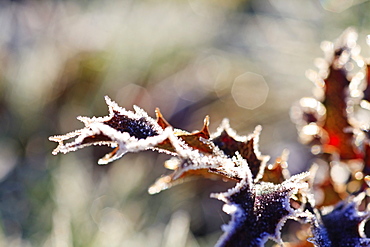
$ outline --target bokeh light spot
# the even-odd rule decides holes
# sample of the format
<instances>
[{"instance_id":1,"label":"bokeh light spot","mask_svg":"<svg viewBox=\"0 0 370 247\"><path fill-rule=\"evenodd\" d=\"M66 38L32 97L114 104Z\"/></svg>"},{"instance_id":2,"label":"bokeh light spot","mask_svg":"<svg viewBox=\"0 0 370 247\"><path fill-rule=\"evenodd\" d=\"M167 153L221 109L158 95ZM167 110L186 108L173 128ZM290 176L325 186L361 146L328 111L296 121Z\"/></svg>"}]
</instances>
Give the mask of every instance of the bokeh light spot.
<instances>
[{"instance_id":1,"label":"bokeh light spot","mask_svg":"<svg viewBox=\"0 0 370 247\"><path fill-rule=\"evenodd\" d=\"M258 74L247 72L237 77L234 81L231 92L234 100L238 106L251 110L255 109L265 103L269 90L269 88L266 82L262 76Z\"/></svg>"}]
</instances>

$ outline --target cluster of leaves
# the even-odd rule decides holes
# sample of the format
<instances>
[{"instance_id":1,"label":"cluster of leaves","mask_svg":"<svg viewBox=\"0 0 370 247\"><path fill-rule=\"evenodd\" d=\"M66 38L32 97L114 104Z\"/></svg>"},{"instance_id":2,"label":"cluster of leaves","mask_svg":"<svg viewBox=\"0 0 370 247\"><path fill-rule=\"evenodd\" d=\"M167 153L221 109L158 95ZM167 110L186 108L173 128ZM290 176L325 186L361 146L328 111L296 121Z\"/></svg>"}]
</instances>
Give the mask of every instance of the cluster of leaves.
<instances>
[{"instance_id":1,"label":"cluster of leaves","mask_svg":"<svg viewBox=\"0 0 370 247\"><path fill-rule=\"evenodd\" d=\"M317 155L327 163L344 163L352 173L354 179L361 181L366 180L370 170L369 155L368 151L369 147L369 120L370 65L366 60L359 55L360 49L356 42L357 38L357 33L351 29L347 29L335 43L327 42L323 43L326 59L321 61L320 72L309 71L309 76L316 86L315 91L315 97L301 99L298 106L293 107L292 119L297 125L302 142L312 146L312 152ZM354 192L361 189L358 183L350 185L349 191Z\"/></svg>"},{"instance_id":2,"label":"cluster of leaves","mask_svg":"<svg viewBox=\"0 0 370 247\"><path fill-rule=\"evenodd\" d=\"M292 118L297 124L302 141L312 146L312 150L318 157L319 169L315 164L316 170L326 167L327 173L324 179L318 179L314 169L291 177L287 169L287 155L285 151L273 164L267 165L269 157L260 153L258 143L261 127L257 126L252 134L240 137L229 125L228 120L224 120L214 134L208 130L209 119L207 115L204 121L204 125L200 131L189 132L175 128L168 123L157 108L155 120L139 107L134 106L134 111L123 109L106 96L106 102L109 108L109 115L105 117L78 117L84 124L85 128L63 135L50 137L50 140L60 143L52 154L71 152L92 145L106 145L112 147L112 151L99 160L99 164L106 164L122 157L125 153L152 150L169 154L174 156L165 163L166 168L173 170L171 174L160 177L149 189L149 193L154 194L195 176L212 177L236 181L236 186L225 192L210 195L226 203L222 209L231 216L231 221L223 227L224 233L216 246L263 246L270 238L282 246L281 229L288 218L310 225L311 236L307 235L298 246L370 246L370 239L365 236L363 228L370 215L367 211L359 211L360 207L367 209L368 200L366 182L369 178L370 161L369 127L356 120L355 113L358 107L366 108L368 104L370 77L368 71L370 67L359 54L359 48L356 43L357 34L352 30L348 30L334 43L325 43L326 57L319 72L311 75L317 86L316 98L304 98L292 109ZM338 170L345 173L342 180L336 178Z\"/></svg>"}]
</instances>

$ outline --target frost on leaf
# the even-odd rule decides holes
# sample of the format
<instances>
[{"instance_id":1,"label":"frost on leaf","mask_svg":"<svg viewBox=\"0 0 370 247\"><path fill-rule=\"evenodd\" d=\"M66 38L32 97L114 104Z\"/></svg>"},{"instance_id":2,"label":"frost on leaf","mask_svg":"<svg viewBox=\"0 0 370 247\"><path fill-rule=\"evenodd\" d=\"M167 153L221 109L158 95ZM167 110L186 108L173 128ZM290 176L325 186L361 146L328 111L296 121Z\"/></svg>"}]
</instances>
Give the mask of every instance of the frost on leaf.
<instances>
[{"instance_id":1,"label":"frost on leaf","mask_svg":"<svg viewBox=\"0 0 370 247\"><path fill-rule=\"evenodd\" d=\"M211 145L204 141L210 138L210 135L208 127L209 123L209 118L207 115L204 120L204 124L201 130L196 132L190 133L186 131L178 129L174 129L173 134L177 137L187 145L204 153L209 153L209 154L213 152ZM177 153L170 139L166 139L165 141L157 145L156 148L159 152L160 151L166 150L175 156ZM173 128L164 118L159 109L157 107L156 112L158 126L159 124L163 130L169 127Z\"/></svg>"},{"instance_id":2,"label":"frost on leaf","mask_svg":"<svg viewBox=\"0 0 370 247\"><path fill-rule=\"evenodd\" d=\"M79 120L85 124L85 128L62 135L49 137L50 140L60 143L55 150L54 148L53 154L62 153L67 153L71 151L75 151L82 148L93 145L107 145L116 149L109 153L99 160L99 164L106 164L119 158L128 152L136 152L152 148L165 140L169 134L169 130L164 130L158 125L156 121L147 115L147 113L138 107L134 107L136 112L126 110L120 107L108 97L104 98L109 108L109 116L103 117L78 117ZM65 142L71 139L74 139L70 142Z\"/></svg>"},{"instance_id":3,"label":"frost on leaf","mask_svg":"<svg viewBox=\"0 0 370 247\"><path fill-rule=\"evenodd\" d=\"M172 174L159 178L154 185L149 188L149 192L152 194L168 188L194 176L201 176L210 178L219 177L240 181L249 174L256 181L261 179L269 157L261 154L258 149L259 135L261 131L261 127L257 126L254 132L247 136L239 136L230 128L228 120L224 119L217 131L209 137L208 127L207 129L208 121L206 117L204 126L202 130L191 134L177 134L175 130L175 136L170 136L169 140L177 156L166 162L165 167L175 170ZM178 133L183 131L177 130Z\"/></svg>"},{"instance_id":4,"label":"frost on leaf","mask_svg":"<svg viewBox=\"0 0 370 247\"><path fill-rule=\"evenodd\" d=\"M352 51L356 46L357 36L356 32L351 29L347 29L339 38L335 43L326 42L322 45L326 58L321 60L319 72L310 71L308 74L310 79L316 84L315 97L311 98L307 97L301 99L298 105L292 108L292 119L296 123L299 130L300 139L305 143L313 145L320 146L322 152L331 154L335 153L339 155L342 160L359 159L359 152L357 148L354 144L354 136L352 123L354 120L351 114L349 105L351 88L351 78L349 68L352 63L353 56Z\"/></svg>"},{"instance_id":5,"label":"frost on leaf","mask_svg":"<svg viewBox=\"0 0 370 247\"><path fill-rule=\"evenodd\" d=\"M182 182L195 176L201 176L209 178L221 176L224 176L228 178L234 178L236 173L234 168L238 165L236 159L230 159L220 153L215 152L211 154L202 152L202 151L187 144L187 142L175 135L169 135L169 141L174 149L176 156L172 158L165 163L165 167L174 171L169 175L164 176L158 179L149 189L150 194L158 193L162 190L170 188L174 185ZM224 174L217 171L222 168L228 172ZM202 140L206 143L210 141ZM210 142L209 146L213 146Z\"/></svg>"},{"instance_id":6,"label":"frost on leaf","mask_svg":"<svg viewBox=\"0 0 370 247\"><path fill-rule=\"evenodd\" d=\"M255 184L249 181L247 177L238 183L235 187L224 193L212 194L211 196L225 202L223 210L232 216L231 222L223 227L225 233L218 242L217 246L221 247L234 246L232 247L243 246L248 246L253 247L262 246L269 238L281 244L280 230L287 219L297 216L297 212L291 207L289 202L292 195L300 189L306 188L307 184L302 181L308 176L308 173L303 173L294 176L280 184L276 184L263 182Z\"/></svg>"},{"instance_id":7,"label":"frost on leaf","mask_svg":"<svg viewBox=\"0 0 370 247\"><path fill-rule=\"evenodd\" d=\"M318 218L317 222L313 222L313 231L314 236L312 240L318 247L346 247L353 246L355 247L370 246L370 238L366 238L364 232L364 226L365 222L370 216L369 212L360 212L358 209L359 204L363 198L363 194L360 194L355 197L351 197L345 201L340 202L332 211Z\"/></svg>"},{"instance_id":8,"label":"frost on leaf","mask_svg":"<svg viewBox=\"0 0 370 247\"><path fill-rule=\"evenodd\" d=\"M225 155L231 158L236 156L236 154L240 154L240 156L246 160L251 171L253 179L257 181L262 178L263 174L266 164L270 157L265 155L261 155L258 149L258 145L259 137L261 130L261 126L257 126L255 130L252 135L246 136L238 136L234 130L230 128L228 120L224 120L221 125L213 136L212 141Z\"/></svg>"},{"instance_id":9,"label":"frost on leaf","mask_svg":"<svg viewBox=\"0 0 370 247\"><path fill-rule=\"evenodd\" d=\"M171 187L176 184L195 176L201 176L209 178L220 177L239 181L252 172L251 176L257 180L261 177L265 165L269 157L267 156L262 156L258 150L258 137L262 127L257 127L253 134L246 137L236 136L233 131L228 124L228 120L224 120L216 133L209 136L207 127L208 123L208 118L206 118L204 126L202 130L189 134L177 134L184 132L179 130L175 130L175 135L170 135L168 140L176 154L172 159L168 160L164 165L168 168L174 170L172 174L159 178L154 185L150 187L149 192L152 194ZM233 132L233 137L227 134ZM238 138L237 142L234 138Z\"/></svg>"}]
</instances>

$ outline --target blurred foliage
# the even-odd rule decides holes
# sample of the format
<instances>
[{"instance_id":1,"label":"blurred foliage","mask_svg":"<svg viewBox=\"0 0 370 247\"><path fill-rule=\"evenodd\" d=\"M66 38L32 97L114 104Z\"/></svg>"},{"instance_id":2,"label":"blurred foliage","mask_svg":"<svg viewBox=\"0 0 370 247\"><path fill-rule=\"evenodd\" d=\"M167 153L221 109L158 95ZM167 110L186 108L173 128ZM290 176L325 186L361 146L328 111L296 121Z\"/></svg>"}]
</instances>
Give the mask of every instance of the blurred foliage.
<instances>
[{"instance_id":1,"label":"blurred foliage","mask_svg":"<svg viewBox=\"0 0 370 247\"><path fill-rule=\"evenodd\" d=\"M56 133L64 133L83 126L75 118L79 113L87 116L107 114L103 96L108 95L120 105L130 109L135 103L154 115L154 108L159 106L163 114L175 127L189 130L201 128L204 116L208 114L211 118L210 130L215 130L223 117L229 118L233 127L241 134L250 133L258 123L263 126L259 150L271 155L273 160L286 148L290 149L289 168L293 174L305 169L310 162L309 150L297 142L296 130L288 117L291 104L304 96L310 95L312 86L305 76L305 71L313 66L314 58L321 56L319 45L322 40L332 40L350 25L359 31L359 44L364 47L363 56L368 57L365 39L370 30L369 1L242 0L224 1L197 0L179 1L24 1L19 0L0 3L0 154L0 246L212 246L221 234L221 225L229 220L221 210L222 202L209 198L209 193L223 191L231 185L223 182L205 181L182 185L154 196L147 195L147 188L165 170L162 165L165 156L148 153L145 157L132 154L108 166L97 166L97 159L107 151L103 148L91 148L63 156L53 157L51 151L55 145L46 138Z\"/></svg>"}]
</instances>

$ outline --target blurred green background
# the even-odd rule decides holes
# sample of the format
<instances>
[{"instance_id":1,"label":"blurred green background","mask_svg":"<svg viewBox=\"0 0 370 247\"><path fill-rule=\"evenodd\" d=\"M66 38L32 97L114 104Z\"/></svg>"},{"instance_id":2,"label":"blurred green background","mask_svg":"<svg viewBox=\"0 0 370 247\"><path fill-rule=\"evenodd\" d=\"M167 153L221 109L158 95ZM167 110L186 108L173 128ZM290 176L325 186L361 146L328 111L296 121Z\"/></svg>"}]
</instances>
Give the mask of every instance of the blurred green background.
<instances>
[{"instance_id":1,"label":"blurred green background","mask_svg":"<svg viewBox=\"0 0 370 247\"><path fill-rule=\"evenodd\" d=\"M129 154L107 166L98 166L96 161L110 149L103 147L92 147L64 155L52 156L51 151L57 144L48 141L48 136L64 133L84 127L75 116L102 116L108 114L103 95L108 95L121 106L131 110L134 103L153 116L155 107L159 107L165 117L173 126L190 131L202 128L204 116L208 114L211 120L210 130L214 132L224 117L230 118L231 126L241 134L248 134L260 123L263 127L260 143L261 153L271 155L271 163L286 148L290 149L289 168L293 174L306 169L311 159L307 148L297 142L296 127L290 122L289 113L291 105L302 97L311 95L313 86L305 76L306 69L315 69L314 59L323 56L319 46L322 40L334 40L349 26L356 27L365 57L369 55L366 37L370 30L370 1L316 0L236 0L224 1L220 0L74 1L18 1L0 1L0 246L97 246L173 246L184 247L213 246L222 233L221 226L230 219L222 210L222 202L209 198L211 192L225 191L231 185L221 181L197 180L180 185L156 195L149 195L146 190L161 174L169 172L162 166L167 156L149 152ZM291 240L289 236L282 236L285 241Z\"/></svg>"}]
</instances>

